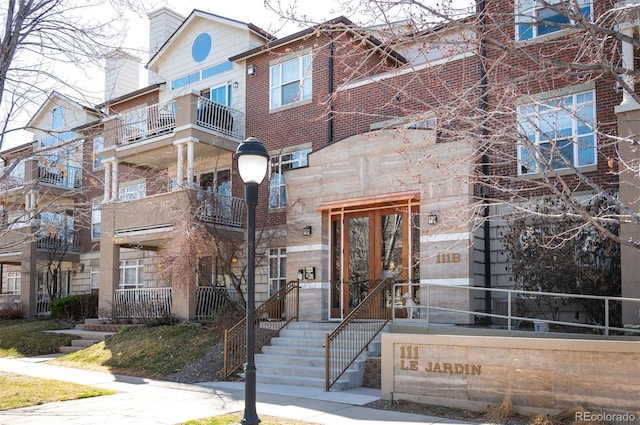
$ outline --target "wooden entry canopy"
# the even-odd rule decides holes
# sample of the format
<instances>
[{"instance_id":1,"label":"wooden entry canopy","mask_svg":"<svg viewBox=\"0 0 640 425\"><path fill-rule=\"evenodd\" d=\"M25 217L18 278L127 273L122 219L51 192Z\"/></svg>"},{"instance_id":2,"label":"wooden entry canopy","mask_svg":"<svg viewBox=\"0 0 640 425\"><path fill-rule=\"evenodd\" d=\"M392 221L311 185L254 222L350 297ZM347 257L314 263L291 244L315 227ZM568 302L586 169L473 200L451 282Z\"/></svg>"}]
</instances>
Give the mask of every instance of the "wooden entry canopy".
<instances>
[{"instance_id":1,"label":"wooden entry canopy","mask_svg":"<svg viewBox=\"0 0 640 425\"><path fill-rule=\"evenodd\" d=\"M410 203L413 201L419 201L420 197L420 193L417 191L406 191L404 192L400 192L378 195L367 196L340 200L329 201L323 202L320 206L315 209L318 211L328 211L332 212L341 210L346 211L351 211L359 209L367 209L391 205L395 203L401 203L405 204Z\"/></svg>"}]
</instances>

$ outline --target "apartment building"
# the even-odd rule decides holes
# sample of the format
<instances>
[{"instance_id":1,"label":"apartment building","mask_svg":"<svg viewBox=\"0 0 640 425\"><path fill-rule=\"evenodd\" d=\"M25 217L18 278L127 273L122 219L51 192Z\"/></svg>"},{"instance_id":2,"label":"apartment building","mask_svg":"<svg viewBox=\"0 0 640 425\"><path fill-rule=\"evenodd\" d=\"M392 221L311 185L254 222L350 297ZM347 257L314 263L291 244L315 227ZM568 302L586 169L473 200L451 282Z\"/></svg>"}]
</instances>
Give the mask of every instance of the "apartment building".
<instances>
[{"instance_id":1,"label":"apartment building","mask_svg":"<svg viewBox=\"0 0 640 425\"><path fill-rule=\"evenodd\" d=\"M93 196L82 201L91 206L90 238L68 265L71 292L99 287L100 308L107 309L127 290L128 302L145 297L170 306L172 314L183 319L197 317L201 285L233 285L230 273L241 275L244 231L243 186L231 161L238 144L250 135L263 141L271 157L268 180L261 187L258 214L262 238L258 238L257 301L265 300L287 281L300 280L301 318L306 320L342 320L380 280L392 278L407 285L397 288L397 300L405 291L424 304L426 295L415 292L408 282L435 283L449 287L428 295L443 305L470 311L493 311L499 300L474 298L464 287L510 287L509 273L501 253L498 217L500 198L513 204L508 194L518 186L492 185L489 192L478 175L498 176L534 186L552 174L586 196L594 190L582 181L572 180L578 173L599 187L619 189L629 206L638 192L629 171L618 176L609 163L618 154L614 143L605 143L603 135L620 136L620 152L629 157L628 138L634 135L638 105L629 92L635 90L630 72L623 78L627 85L618 91L615 76L567 70L548 63L578 56L580 30L568 27L583 18L591 21L609 15L614 6L596 0L580 2L570 19L553 8L490 1L478 15L418 32L408 24L368 32L342 17L277 40L251 25L195 10L185 19L166 9L151 15L152 55L146 66L150 72L150 86L130 87L121 77L110 87L129 87L95 108L102 137L87 136L84 148L93 153L98 177L94 177ZM195 254L193 270L205 270L178 278L170 272L178 262L175 250L188 243L194 221L218 229L212 238L223 239L231 251L226 256ZM551 105L563 105L552 112L570 165L547 158L550 169L541 169L545 150L535 152L517 142L520 129L529 128L537 147L546 145L540 119ZM636 249L623 247L623 296L640 297ZM637 6L616 5L611 25L637 38ZM18 259L21 254L3 254L3 291L14 286L19 268L30 268ZM632 70L636 55L629 40L621 42L621 61ZM35 298L35 286L20 271L23 304ZM440 315L445 322L471 323L475 318ZM125 69L134 59L115 57L116 69ZM624 323L637 323L637 312L625 310ZM635 224L624 225L621 232L632 237L637 232ZM20 191L26 210L35 200ZM487 25L500 19L510 19L505 25ZM536 24L536 18L551 21L552 25ZM490 34L479 32L481 23Z\"/></svg>"}]
</instances>

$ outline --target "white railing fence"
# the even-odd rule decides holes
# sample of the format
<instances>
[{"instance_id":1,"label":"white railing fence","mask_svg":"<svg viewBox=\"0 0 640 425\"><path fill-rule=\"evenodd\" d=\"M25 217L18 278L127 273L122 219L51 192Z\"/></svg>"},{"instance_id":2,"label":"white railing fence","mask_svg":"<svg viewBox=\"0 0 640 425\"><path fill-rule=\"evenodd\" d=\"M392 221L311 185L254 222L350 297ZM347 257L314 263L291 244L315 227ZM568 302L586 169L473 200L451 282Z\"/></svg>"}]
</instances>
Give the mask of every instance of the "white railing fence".
<instances>
[{"instance_id":1,"label":"white railing fence","mask_svg":"<svg viewBox=\"0 0 640 425\"><path fill-rule=\"evenodd\" d=\"M196 293L196 319L199 320L213 317L230 302L236 302L238 298L236 291L225 287L203 286L198 286Z\"/></svg>"},{"instance_id":2,"label":"white railing fence","mask_svg":"<svg viewBox=\"0 0 640 425\"><path fill-rule=\"evenodd\" d=\"M204 97L199 97L197 104L197 125L237 138L244 138L244 114L239 111L211 100Z\"/></svg>"},{"instance_id":3,"label":"white railing fence","mask_svg":"<svg viewBox=\"0 0 640 425\"><path fill-rule=\"evenodd\" d=\"M119 120L119 144L123 145L172 132L175 128L175 99L138 109L122 114Z\"/></svg>"},{"instance_id":4,"label":"white railing fence","mask_svg":"<svg viewBox=\"0 0 640 425\"><path fill-rule=\"evenodd\" d=\"M640 298L602 296L507 289L466 286L454 286L438 284L398 283L394 285L392 305L394 305L393 318L394 323L422 323L427 326L431 325L447 324L446 320L434 319L436 315L450 314L448 317L482 317L496 319L505 324L507 330L521 329L524 323L533 324L532 328L538 331L547 331L552 324L559 329L565 327L569 333L577 327L608 335L613 332L640 336L640 327L623 327L611 320L613 312L624 303L634 304L637 312L640 307ZM544 310L524 312L519 314L517 306L528 304L543 305L550 303L565 305L574 303L578 299L601 303L604 318L603 323L590 323L585 320L566 321L559 317L550 319L543 316ZM460 297L460 291L465 291L470 305L474 305L472 299L483 299L490 292L492 300L500 300L501 306L496 312L490 313L461 308L453 308L451 299ZM408 313L413 309L413 318L400 318L395 316L399 310ZM410 294L409 299L414 301L414 305L407 304L406 292ZM586 317L583 313L578 317Z\"/></svg>"},{"instance_id":5,"label":"white railing fence","mask_svg":"<svg viewBox=\"0 0 640 425\"><path fill-rule=\"evenodd\" d=\"M0 308L7 306L8 306L15 304L20 303L20 294L0 294Z\"/></svg>"},{"instance_id":6,"label":"white railing fence","mask_svg":"<svg viewBox=\"0 0 640 425\"><path fill-rule=\"evenodd\" d=\"M51 314L50 309L50 299L48 294L40 293L36 295L36 317L47 317Z\"/></svg>"},{"instance_id":7,"label":"white railing fence","mask_svg":"<svg viewBox=\"0 0 640 425\"><path fill-rule=\"evenodd\" d=\"M162 288L119 289L115 291L114 298L112 315L116 318L121 319L149 319L167 317L171 315L171 287L165 287Z\"/></svg>"}]
</instances>

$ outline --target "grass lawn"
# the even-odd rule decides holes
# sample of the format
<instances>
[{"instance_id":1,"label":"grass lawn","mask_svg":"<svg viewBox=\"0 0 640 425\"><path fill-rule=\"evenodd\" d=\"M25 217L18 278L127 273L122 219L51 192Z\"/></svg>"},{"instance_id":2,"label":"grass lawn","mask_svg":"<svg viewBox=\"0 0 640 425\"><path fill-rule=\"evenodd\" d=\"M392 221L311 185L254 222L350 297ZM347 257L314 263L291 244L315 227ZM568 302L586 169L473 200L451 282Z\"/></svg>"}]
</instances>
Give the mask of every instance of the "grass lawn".
<instances>
[{"instance_id":1,"label":"grass lawn","mask_svg":"<svg viewBox=\"0 0 640 425\"><path fill-rule=\"evenodd\" d=\"M6 410L37 405L50 402L71 400L106 395L115 394L115 391L107 390L66 382L31 377L0 372L0 410Z\"/></svg>"},{"instance_id":2,"label":"grass lawn","mask_svg":"<svg viewBox=\"0 0 640 425\"><path fill-rule=\"evenodd\" d=\"M60 346L69 345L71 340L76 339L73 336L41 332L45 330L65 329L70 326L63 322L56 320L20 320L16 321L0 322L0 357L20 357L35 356L54 353L58 352Z\"/></svg>"},{"instance_id":3,"label":"grass lawn","mask_svg":"<svg viewBox=\"0 0 640 425\"><path fill-rule=\"evenodd\" d=\"M188 421L182 425L225 425L238 424L243 417L243 413L235 413L222 416L212 417ZM314 423L287 419L267 416L258 415L260 420L260 425L314 425Z\"/></svg>"}]
</instances>

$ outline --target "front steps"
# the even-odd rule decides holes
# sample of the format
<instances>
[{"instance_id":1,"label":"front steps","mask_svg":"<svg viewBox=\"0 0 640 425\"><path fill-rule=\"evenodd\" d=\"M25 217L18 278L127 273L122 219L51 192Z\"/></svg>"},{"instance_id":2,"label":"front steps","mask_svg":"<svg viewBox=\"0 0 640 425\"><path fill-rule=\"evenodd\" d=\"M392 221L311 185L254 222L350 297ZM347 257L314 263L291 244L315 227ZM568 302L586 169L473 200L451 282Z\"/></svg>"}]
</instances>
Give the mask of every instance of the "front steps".
<instances>
[{"instance_id":1,"label":"front steps","mask_svg":"<svg viewBox=\"0 0 640 425\"><path fill-rule=\"evenodd\" d=\"M301 386L325 388L325 337L339 324L331 322L292 322L287 328L280 332L280 336L272 339L271 344L262 348L262 353L255 355L257 383ZM362 387L366 358L366 354L362 354L354 363L332 387L332 390L339 390Z\"/></svg>"},{"instance_id":2,"label":"front steps","mask_svg":"<svg viewBox=\"0 0 640 425\"><path fill-rule=\"evenodd\" d=\"M61 346L59 349L60 353L67 354L79 351L89 347L97 343L104 341L112 336L116 332L105 332L86 330L85 331L84 324L77 324L74 329L59 330L51 331L45 331L47 332L67 334L77 336L80 338L78 339L72 340L70 346Z\"/></svg>"}]
</instances>

